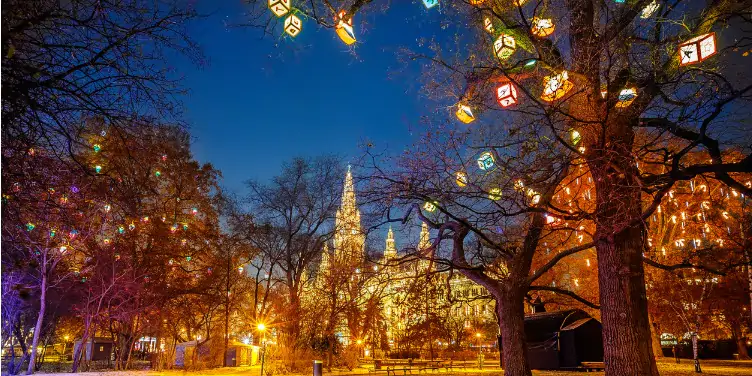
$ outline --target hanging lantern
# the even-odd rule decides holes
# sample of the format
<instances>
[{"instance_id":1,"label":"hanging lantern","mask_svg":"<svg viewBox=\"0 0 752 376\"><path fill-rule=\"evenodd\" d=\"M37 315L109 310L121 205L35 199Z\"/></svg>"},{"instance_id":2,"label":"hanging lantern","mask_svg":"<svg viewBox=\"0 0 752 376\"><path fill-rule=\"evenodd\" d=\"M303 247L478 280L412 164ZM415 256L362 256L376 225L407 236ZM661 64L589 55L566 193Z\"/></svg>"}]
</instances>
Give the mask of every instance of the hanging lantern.
<instances>
[{"instance_id":1,"label":"hanging lantern","mask_svg":"<svg viewBox=\"0 0 752 376\"><path fill-rule=\"evenodd\" d=\"M101 165L96 165L95 168L94 167L96 173L98 174L100 173L102 169Z\"/></svg>"},{"instance_id":2,"label":"hanging lantern","mask_svg":"<svg viewBox=\"0 0 752 376\"><path fill-rule=\"evenodd\" d=\"M515 51L516 47L516 43L515 39L511 35L505 34L501 34L494 43L494 52L497 57L501 60L505 60L512 56Z\"/></svg>"},{"instance_id":3,"label":"hanging lantern","mask_svg":"<svg viewBox=\"0 0 752 376\"><path fill-rule=\"evenodd\" d=\"M473 5L478 5L482 4L485 0L470 0L470 4Z\"/></svg>"},{"instance_id":4,"label":"hanging lantern","mask_svg":"<svg viewBox=\"0 0 752 376\"><path fill-rule=\"evenodd\" d=\"M490 18L486 17L484 20L484 28L488 33L493 34L494 32L494 27L492 22Z\"/></svg>"},{"instance_id":5,"label":"hanging lantern","mask_svg":"<svg viewBox=\"0 0 752 376\"><path fill-rule=\"evenodd\" d=\"M642 9L640 17L643 19L645 19L649 18L659 9L660 5L657 0L654 0L644 8Z\"/></svg>"},{"instance_id":6,"label":"hanging lantern","mask_svg":"<svg viewBox=\"0 0 752 376\"><path fill-rule=\"evenodd\" d=\"M715 33L707 33L691 39L679 45L680 65L687 65L703 61L716 53Z\"/></svg>"},{"instance_id":7,"label":"hanging lantern","mask_svg":"<svg viewBox=\"0 0 752 376\"><path fill-rule=\"evenodd\" d=\"M424 5L427 9L430 9L439 4L439 1L437 0L422 0Z\"/></svg>"},{"instance_id":8,"label":"hanging lantern","mask_svg":"<svg viewBox=\"0 0 752 376\"><path fill-rule=\"evenodd\" d=\"M70 239L74 239L78 234L79 232L76 230L74 229L69 232L69 237Z\"/></svg>"},{"instance_id":9,"label":"hanging lantern","mask_svg":"<svg viewBox=\"0 0 752 376\"><path fill-rule=\"evenodd\" d=\"M436 207L432 202L426 201L423 206L424 209L429 212L434 212L436 209Z\"/></svg>"},{"instance_id":10,"label":"hanging lantern","mask_svg":"<svg viewBox=\"0 0 752 376\"><path fill-rule=\"evenodd\" d=\"M464 123L469 123L475 120L472 110L469 106L463 104L459 104L456 113L457 118Z\"/></svg>"},{"instance_id":11,"label":"hanging lantern","mask_svg":"<svg viewBox=\"0 0 752 376\"><path fill-rule=\"evenodd\" d=\"M488 171L494 168L495 164L495 159L492 153L488 151L481 153L477 160L477 163L480 169L484 171Z\"/></svg>"},{"instance_id":12,"label":"hanging lantern","mask_svg":"<svg viewBox=\"0 0 752 376\"><path fill-rule=\"evenodd\" d=\"M544 89L540 99L547 101L553 101L561 98L573 88L573 84L568 81L568 74L565 70L561 73L544 77L544 83L543 81Z\"/></svg>"},{"instance_id":13,"label":"hanging lantern","mask_svg":"<svg viewBox=\"0 0 752 376\"><path fill-rule=\"evenodd\" d=\"M213 269L210 267L208 267L207 270L207 274L210 275L212 274Z\"/></svg>"},{"instance_id":14,"label":"hanging lantern","mask_svg":"<svg viewBox=\"0 0 752 376\"><path fill-rule=\"evenodd\" d=\"M616 103L615 107L620 108L624 108L629 106L637 97L637 93L636 88L627 88L620 91L618 98L618 102Z\"/></svg>"},{"instance_id":15,"label":"hanging lantern","mask_svg":"<svg viewBox=\"0 0 752 376\"><path fill-rule=\"evenodd\" d=\"M578 131L573 129L573 130L570 131L571 138L573 145L577 145L581 140L581 135Z\"/></svg>"},{"instance_id":16,"label":"hanging lantern","mask_svg":"<svg viewBox=\"0 0 752 376\"><path fill-rule=\"evenodd\" d=\"M517 103L517 93L516 89L512 83L509 82L502 85L497 88L497 99L499 104L503 107L508 107L516 103Z\"/></svg>"},{"instance_id":17,"label":"hanging lantern","mask_svg":"<svg viewBox=\"0 0 752 376\"><path fill-rule=\"evenodd\" d=\"M498 188L492 188L489 192L488 196L490 200L496 201L502 198L502 193L501 189L497 187Z\"/></svg>"},{"instance_id":18,"label":"hanging lantern","mask_svg":"<svg viewBox=\"0 0 752 376\"><path fill-rule=\"evenodd\" d=\"M182 240L181 238L181 245L184 246L187 244L187 239L183 238Z\"/></svg>"},{"instance_id":19,"label":"hanging lantern","mask_svg":"<svg viewBox=\"0 0 752 376\"><path fill-rule=\"evenodd\" d=\"M97 144L94 144L93 147L93 149L95 153L100 151L101 149L101 145Z\"/></svg>"},{"instance_id":20,"label":"hanging lantern","mask_svg":"<svg viewBox=\"0 0 752 376\"><path fill-rule=\"evenodd\" d=\"M188 229L188 225L184 223L182 226L183 231L187 231Z\"/></svg>"},{"instance_id":21,"label":"hanging lantern","mask_svg":"<svg viewBox=\"0 0 752 376\"><path fill-rule=\"evenodd\" d=\"M244 267L241 265L240 267L239 265L237 269L239 274L242 274L244 270Z\"/></svg>"},{"instance_id":22,"label":"hanging lantern","mask_svg":"<svg viewBox=\"0 0 752 376\"><path fill-rule=\"evenodd\" d=\"M354 33L352 21L352 17L346 17L346 13L343 9L338 16L338 21L335 29L337 34L340 38L345 44L350 45L356 42L356 39Z\"/></svg>"},{"instance_id":23,"label":"hanging lantern","mask_svg":"<svg viewBox=\"0 0 752 376\"><path fill-rule=\"evenodd\" d=\"M269 0L268 5L270 9L277 17L281 17L289 12L291 8L291 0Z\"/></svg>"},{"instance_id":24,"label":"hanging lantern","mask_svg":"<svg viewBox=\"0 0 752 376\"><path fill-rule=\"evenodd\" d=\"M62 245L64 246L60 246L59 249L60 254L64 254L66 253L68 248L67 247L67 246Z\"/></svg>"},{"instance_id":25,"label":"hanging lantern","mask_svg":"<svg viewBox=\"0 0 752 376\"><path fill-rule=\"evenodd\" d=\"M191 213L194 215L197 215L198 213L198 209L194 207L191 209Z\"/></svg>"},{"instance_id":26,"label":"hanging lantern","mask_svg":"<svg viewBox=\"0 0 752 376\"><path fill-rule=\"evenodd\" d=\"M51 229L49 232L49 236L52 238L54 238L56 234L56 230L55 229Z\"/></svg>"},{"instance_id":27,"label":"hanging lantern","mask_svg":"<svg viewBox=\"0 0 752 376\"><path fill-rule=\"evenodd\" d=\"M104 206L104 210L105 212L109 212L111 210L111 206L109 204L105 204Z\"/></svg>"},{"instance_id":28,"label":"hanging lantern","mask_svg":"<svg viewBox=\"0 0 752 376\"><path fill-rule=\"evenodd\" d=\"M550 35L555 31L555 26L551 18L546 19L542 19L534 16L532 23L532 33L539 37L545 37Z\"/></svg>"},{"instance_id":29,"label":"hanging lantern","mask_svg":"<svg viewBox=\"0 0 752 376\"><path fill-rule=\"evenodd\" d=\"M25 226L27 231L31 231L36 227L33 223L29 222L28 224L27 222Z\"/></svg>"},{"instance_id":30,"label":"hanging lantern","mask_svg":"<svg viewBox=\"0 0 752 376\"><path fill-rule=\"evenodd\" d=\"M192 259L192 257L190 256L186 256L186 261L191 261Z\"/></svg>"},{"instance_id":31,"label":"hanging lantern","mask_svg":"<svg viewBox=\"0 0 752 376\"><path fill-rule=\"evenodd\" d=\"M120 255L119 253L115 253L114 258L115 256L115 261L119 261L120 259Z\"/></svg>"},{"instance_id":32,"label":"hanging lantern","mask_svg":"<svg viewBox=\"0 0 752 376\"><path fill-rule=\"evenodd\" d=\"M160 177L162 175L161 171L157 170L156 172L155 170L155 175L156 177Z\"/></svg>"},{"instance_id":33,"label":"hanging lantern","mask_svg":"<svg viewBox=\"0 0 752 376\"><path fill-rule=\"evenodd\" d=\"M136 227L134 223L132 221L128 226L129 230L133 231L135 228Z\"/></svg>"},{"instance_id":34,"label":"hanging lantern","mask_svg":"<svg viewBox=\"0 0 752 376\"><path fill-rule=\"evenodd\" d=\"M118 225L118 230L117 230L119 234L123 234L125 230L124 226L120 225L119 227Z\"/></svg>"},{"instance_id":35,"label":"hanging lantern","mask_svg":"<svg viewBox=\"0 0 752 376\"><path fill-rule=\"evenodd\" d=\"M104 238L103 240L103 244L105 245L109 245L111 243L111 239L107 238Z\"/></svg>"},{"instance_id":36,"label":"hanging lantern","mask_svg":"<svg viewBox=\"0 0 752 376\"><path fill-rule=\"evenodd\" d=\"M461 171L459 171L455 173L455 180L456 184L460 187L465 187L467 184L468 179L466 173Z\"/></svg>"},{"instance_id":37,"label":"hanging lantern","mask_svg":"<svg viewBox=\"0 0 752 376\"><path fill-rule=\"evenodd\" d=\"M141 218L141 221L147 223L145 222L149 222L149 216L145 216Z\"/></svg>"},{"instance_id":38,"label":"hanging lantern","mask_svg":"<svg viewBox=\"0 0 752 376\"><path fill-rule=\"evenodd\" d=\"M174 260L173 259L169 259L168 262L169 265L173 265L174 264Z\"/></svg>"},{"instance_id":39,"label":"hanging lantern","mask_svg":"<svg viewBox=\"0 0 752 376\"><path fill-rule=\"evenodd\" d=\"M286 33L292 37L296 37L302 29L302 22L296 15L292 14L286 18L284 22L284 29Z\"/></svg>"},{"instance_id":40,"label":"hanging lantern","mask_svg":"<svg viewBox=\"0 0 752 376\"><path fill-rule=\"evenodd\" d=\"M170 232L174 233L175 232L177 231L178 226L177 224L173 224L170 228Z\"/></svg>"}]
</instances>

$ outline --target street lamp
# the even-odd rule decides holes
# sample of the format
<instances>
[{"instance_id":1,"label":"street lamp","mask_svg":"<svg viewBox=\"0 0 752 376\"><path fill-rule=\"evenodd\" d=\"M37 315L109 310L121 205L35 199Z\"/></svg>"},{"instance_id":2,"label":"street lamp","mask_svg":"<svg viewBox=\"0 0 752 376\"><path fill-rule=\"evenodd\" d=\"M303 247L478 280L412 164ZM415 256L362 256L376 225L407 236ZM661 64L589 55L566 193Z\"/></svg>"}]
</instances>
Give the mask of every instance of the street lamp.
<instances>
[{"instance_id":1,"label":"street lamp","mask_svg":"<svg viewBox=\"0 0 752 376\"><path fill-rule=\"evenodd\" d=\"M266 343L265 336L265 332L266 328L265 324L261 323L257 323L257 330L262 333L262 348L260 376L264 376L263 372L264 368Z\"/></svg>"},{"instance_id":2,"label":"street lamp","mask_svg":"<svg viewBox=\"0 0 752 376\"><path fill-rule=\"evenodd\" d=\"M482 349L480 345L480 342L482 335L480 332L477 332L476 334L478 350L478 363L479 369L482 369L483 367L483 356L481 351Z\"/></svg>"}]
</instances>

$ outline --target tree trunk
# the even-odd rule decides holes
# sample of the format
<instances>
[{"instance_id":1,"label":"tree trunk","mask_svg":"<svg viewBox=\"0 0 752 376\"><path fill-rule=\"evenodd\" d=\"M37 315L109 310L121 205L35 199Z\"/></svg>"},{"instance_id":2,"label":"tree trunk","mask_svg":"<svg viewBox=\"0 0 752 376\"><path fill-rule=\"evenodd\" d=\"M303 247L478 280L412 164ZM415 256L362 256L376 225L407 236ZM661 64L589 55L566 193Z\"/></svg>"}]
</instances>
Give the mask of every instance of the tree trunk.
<instances>
[{"instance_id":1,"label":"tree trunk","mask_svg":"<svg viewBox=\"0 0 752 376\"><path fill-rule=\"evenodd\" d=\"M526 338L524 328L524 292L520 289L509 287L507 291L503 292L501 298L497 300L497 306L502 343L502 355L504 371L504 376L531 376L532 373L527 361L527 351Z\"/></svg>"},{"instance_id":2,"label":"tree trunk","mask_svg":"<svg viewBox=\"0 0 752 376\"><path fill-rule=\"evenodd\" d=\"M661 347L660 336L661 334L655 323L653 319L653 315L649 313L648 316L651 331L652 347L655 358L662 358L663 356L662 345Z\"/></svg>"},{"instance_id":3,"label":"tree trunk","mask_svg":"<svg viewBox=\"0 0 752 376\"><path fill-rule=\"evenodd\" d=\"M35 326L31 348L31 352L28 365L27 374L33 374L34 370L40 333L42 329L43 320L45 315L46 303L47 278L46 271L46 258L42 265L43 268L42 273L42 277L40 291L40 308Z\"/></svg>"},{"instance_id":4,"label":"tree trunk","mask_svg":"<svg viewBox=\"0 0 752 376\"><path fill-rule=\"evenodd\" d=\"M736 336L735 341L737 346L738 358L740 360L749 360L752 358L750 358L745 339L741 336Z\"/></svg>"},{"instance_id":5,"label":"tree trunk","mask_svg":"<svg viewBox=\"0 0 752 376\"><path fill-rule=\"evenodd\" d=\"M91 325L90 320L86 320L84 330L81 339L81 343L78 348L74 349L72 368L72 373L76 373L80 364L82 355L86 351L85 349L88 339Z\"/></svg>"},{"instance_id":6,"label":"tree trunk","mask_svg":"<svg viewBox=\"0 0 752 376\"><path fill-rule=\"evenodd\" d=\"M596 249L598 260L598 273L606 375L611 376L659 376L651 343L651 329L649 324L643 262L642 257L646 238L644 226L640 220L642 213L641 193L637 179L638 171L631 151L634 135L629 122L614 122L607 125L608 133L605 146L592 143L586 155L596 190L597 198L596 217Z\"/></svg>"}]
</instances>

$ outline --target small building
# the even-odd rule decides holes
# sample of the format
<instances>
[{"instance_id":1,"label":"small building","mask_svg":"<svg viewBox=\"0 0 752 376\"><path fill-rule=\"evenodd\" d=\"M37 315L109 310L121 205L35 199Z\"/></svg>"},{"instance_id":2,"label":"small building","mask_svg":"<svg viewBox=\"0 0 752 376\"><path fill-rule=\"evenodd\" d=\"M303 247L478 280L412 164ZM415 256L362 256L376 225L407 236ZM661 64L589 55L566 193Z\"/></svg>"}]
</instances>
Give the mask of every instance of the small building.
<instances>
[{"instance_id":1,"label":"small building","mask_svg":"<svg viewBox=\"0 0 752 376\"><path fill-rule=\"evenodd\" d=\"M603 362L602 324L581 309L564 311L533 313L525 316L525 331L527 344L528 362L531 368L548 370L561 369L572 369L581 366L583 362ZM501 337L498 342L501 346Z\"/></svg>"},{"instance_id":2,"label":"small building","mask_svg":"<svg viewBox=\"0 0 752 376\"><path fill-rule=\"evenodd\" d=\"M198 344L198 353L196 353L197 341L191 341L180 343L176 345L174 366L189 367L195 362L207 363L212 366L219 366L223 365L221 355L221 343L219 348L215 348L211 339ZM259 359L259 346L250 345L235 341L230 341L227 351L224 355L227 366L248 366L258 364ZM217 349L220 353L215 353Z\"/></svg>"},{"instance_id":3,"label":"small building","mask_svg":"<svg viewBox=\"0 0 752 376\"><path fill-rule=\"evenodd\" d=\"M113 341L110 339L102 337L95 337L87 340L84 349L83 359L89 361L109 361L112 359L113 351ZM74 344L74 353L78 350L81 345L81 339L77 339Z\"/></svg>"}]
</instances>

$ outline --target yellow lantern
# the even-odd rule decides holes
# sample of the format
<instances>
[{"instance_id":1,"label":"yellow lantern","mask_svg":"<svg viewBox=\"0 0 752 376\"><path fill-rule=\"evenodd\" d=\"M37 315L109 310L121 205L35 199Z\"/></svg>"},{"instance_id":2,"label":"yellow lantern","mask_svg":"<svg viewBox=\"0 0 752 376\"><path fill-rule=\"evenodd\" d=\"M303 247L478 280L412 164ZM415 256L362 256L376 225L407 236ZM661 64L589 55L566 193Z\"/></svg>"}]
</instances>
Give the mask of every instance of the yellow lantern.
<instances>
[{"instance_id":1,"label":"yellow lantern","mask_svg":"<svg viewBox=\"0 0 752 376\"><path fill-rule=\"evenodd\" d=\"M436 209L436 207L432 202L426 201L423 206L424 209L429 212L434 212Z\"/></svg>"},{"instance_id":2,"label":"yellow lantern","mask_svg":"<svg viewBox=\"0 0 752 376\"><path fill-rule=\"evenodd\" d=\"M470 0L470 4L473 5L478 5L482 4L485 0Z\"/></svg>"},{"instance_id":3,"label":"yellow lantern","mask_svg":"<svg viewBox=\"0 0 752 376\"><path fill-rule=\"evenodd\" d=\"M488 194L489 199L493 200L494 201L500 200L502 196L502 192L500 188L492 188L489 192L489 196Z\"/></svg>"},{"instance_id":4,"label":"yellow lantern","mask_svg":"<svg viewBox=\"0 0 752 376\"><path fill-rule=\"evenodd\" d=\"M468 179L466 173L461 171L459 171L455 173L455 178L456 184L460 187L465 187L467 184Z\"/></svg>"},{"instance_id":5,"label":"yellow lantern","mask_svg":"<svg viewBox=\"0 0 752 376\"><path fill-rule=\"evenodd\" d=\"M472 110L469 106L463 104L459 104L456 113L457 118L464 123L469 123L475 120Z\"/></svg>"},{"instance_id":6,"label":"yellow lantern","mask_svg":"<svg viewBox=\"0 0 752 376\"><path fill-rule=\"evenodd\" d=\"M508 59L515 51L516 47L516 43L515 39L511 35L505 34L501 34L494 43L494 52L499 59L504 60Z\"/></svg>"},{"instance_id":7,"label":"yellow lantern","mask_svg":"<svg viewBox=\"0 0 752 376\"><path fill-rule=\"evenodd\" d=\"M494 33L494 27L492 21L491 22L490 18L486 17L484 20L484 29L488 32L492 34Z\"/></svg>"},{"instance_id":8,"label":"yellow lantern","mask_svg":"<svg viewBox=\"0 0 752 376\"><path fill-rule=\"evenodd\" d=\"M581 134L576 130L571 130L571 137L573 145L577 145L581 140Z\"/></svg>"},{"instance_id":9,"label":"yellow lantern","mask_svg":"<svg viewBox=\"0 0 752 376\"><path fill-rule=\"evenodd\" d=\"M680 65L687 65L703 61L716 53L715 33L711 32L711 33L701 35L691 39L679 45Z\"/></svg>"},{"instance_id":10,"label":"yellow lantern","mask_svg":"<svg viewBox=\"0 0 752 376\"><path fill-rule=\"evenodd\" d=\"M296 37L302 29L302 22L296 15L292 14L288 16L284 23L284 29L286 33L292 37Z\"/></svg>"},{"instance_id":11,"label":"yellow lantern","mask_svg":"<svg viewBox=\"0 0 752 376\"><path fill-rule=\"evenodd\" d=\"M350 45L356 42L353 29L352 18L350 17L346 19L346 13L343 9L339 14L338 18L338 22L335 28L336 32L340 38L345 44Z\"/></svg>"},{"instance_id":12,"label":"yellow lantern","mask_svg":"<svg viewBox=\"0 0 752 376\"><path fill-rule=\"evenodd\" d=\"M291 0L269 0L268 5L270 9L277 17L281 17L289 12L291 8Z\"/></svg>"},{"instance_id":13,"label":"yellow lantern","mask_svg":"<svg viewBox=\"0 0 752 376\"><path fill-rule=\"evenodd\" d=\"M517 92L514 86L511 82L507 82L497 88L497 99L499 103L502 107L508 107L516 103L517 103Z\"/></svg>"},{"instance_id":14,"label":"yellow lantern","mask_svg":"<svg viewBox=\"0 0 752 376\"><path fill-rule=\"evenodd\" d=\"M551 18L546 19L542 19L534 16L532 23L532 33L539 37L545 37L550 35L555 31L555 26Z\"/></svg>"},{"instance_id":15,"label":"yellow lantern","mask_svg":"<svg viewBox=\"0 0 752 376\"><path fill-rule=\"evenodd\" d=\"M547 101L553 101L561 98L572 89L573 85L572 83L568 81L568 74L565 70L561 73L544 77L544 83L543 81L544 89L540 99Z\"/></svg>"},{"instance_id":16,"label":"yellow lantern","mask_svg":"<svg viewBox=\"0 0 752 376\"><path fill-rule=\"evenodd\" d=\"M636 99L637 95L636 88L626 88L621 90L618 97L618 101L614 107L620 108L624 108L629 106Z\"/></svg>"}]
</instances>

